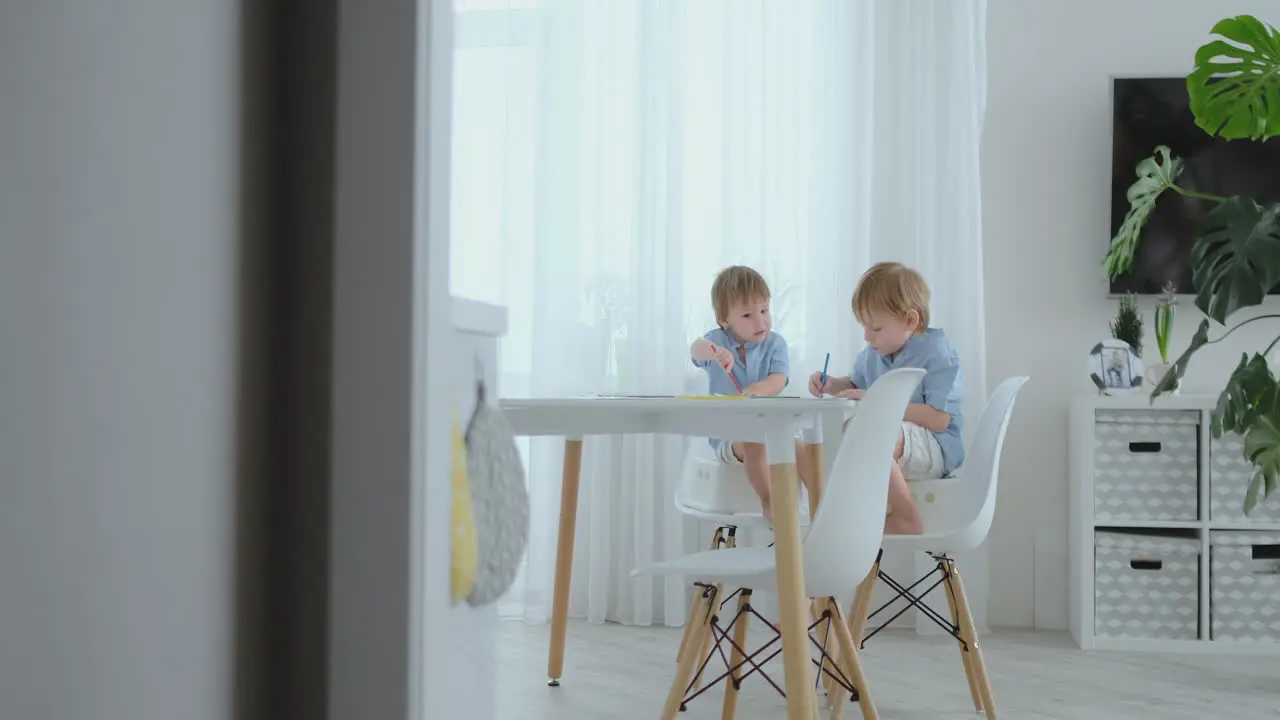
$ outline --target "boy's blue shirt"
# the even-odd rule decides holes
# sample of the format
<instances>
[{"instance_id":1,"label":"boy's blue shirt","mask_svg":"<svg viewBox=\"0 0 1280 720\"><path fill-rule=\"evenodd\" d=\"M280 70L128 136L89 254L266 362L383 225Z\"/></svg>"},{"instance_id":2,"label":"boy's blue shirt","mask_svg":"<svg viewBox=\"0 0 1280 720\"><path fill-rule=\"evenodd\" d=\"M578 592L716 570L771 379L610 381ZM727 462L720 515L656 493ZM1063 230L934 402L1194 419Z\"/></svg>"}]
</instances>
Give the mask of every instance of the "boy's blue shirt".
<instances>
[{"instance_id":1,"label":"boy's blue shirt","mask_svg":"<svg viewBox=\"0 0 1280 720\"><path fill-rule=\"evenodd\" d=\"M785 339L779 334L772 331L759 343L737 341L728 329L716 328L705 333L703 338L719 346L727 348L733 353L735 362L733 375L744 389L750 385L765 380L771 373L782 373L789 384L789 352ZM692 360L694 365L705 370L708 375L710 395L738 395L738 390L728 376L713 360L705 361ZM724 441L716 438L709 438L712 447L717 447ZM738 348L745 348L741 355Z\"/></svg>"},{"instance_id":2,"label":"boy's blue shirt","mask_svg":"<svg viewBox=\"0 0 1280 720\"><path fill-rule=\"evenodd\" d=\"M928 405L950 415L950 423L944 432L934 434L938 441L943 457L945 474L950 474L963 463L965 455L961 434L962 430L963 380L958 354L944 331L938 328L928 328L925 333L912 336L897 355L892 357L882 356L869 347L864 348L855 361L850 378L857 388L870 388L880 376L891 370L901 368L918 368L926 370L926 375L916 390L910 402Z\"/></svg>"},{"instance_id":3,"label":"boy's blue shirt","mask_svg":"<svg viewBox=\"0 0 1280 720\"><path fill-rule=\"evenodd\" d=\"M733 352L735 363L733 374L743 388L766 379L771 373L781 373L789 380L789 354L786 342L780 334L772 331L759 343L748 342L744 343L735 339L728 329L716 328L706 333L703 338ZM707 361L693 360L693 365L706 370L709 380L709 393L716 395L735 395L739 392L727 375L713 360ZM745 363L738 348L745 348Z\"/></svg>"}]
</instances>

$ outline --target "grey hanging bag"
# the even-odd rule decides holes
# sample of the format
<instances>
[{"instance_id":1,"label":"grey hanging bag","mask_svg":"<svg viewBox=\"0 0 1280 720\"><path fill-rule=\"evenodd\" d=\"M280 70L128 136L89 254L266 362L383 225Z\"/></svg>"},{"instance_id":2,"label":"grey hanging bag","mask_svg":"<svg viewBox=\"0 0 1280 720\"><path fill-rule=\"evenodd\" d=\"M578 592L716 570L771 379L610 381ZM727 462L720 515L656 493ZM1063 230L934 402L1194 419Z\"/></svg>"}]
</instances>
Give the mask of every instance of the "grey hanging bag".
<instances>
[{"instance_id":1,"label":"grey hanging bag","mask_svg":"<svg viewBox=\"0 0 1280 720\"><path fill-rule=\"evenodd\" d=\"M529 532L529 500L523 465L513 432L501 410L488 402L482 378L477 384L476 406L465 433L470 487L477 539L478 559L475 584L466 602L478 607L496 602L513 584L526 549Z\"/></svg>"}]
</instances>

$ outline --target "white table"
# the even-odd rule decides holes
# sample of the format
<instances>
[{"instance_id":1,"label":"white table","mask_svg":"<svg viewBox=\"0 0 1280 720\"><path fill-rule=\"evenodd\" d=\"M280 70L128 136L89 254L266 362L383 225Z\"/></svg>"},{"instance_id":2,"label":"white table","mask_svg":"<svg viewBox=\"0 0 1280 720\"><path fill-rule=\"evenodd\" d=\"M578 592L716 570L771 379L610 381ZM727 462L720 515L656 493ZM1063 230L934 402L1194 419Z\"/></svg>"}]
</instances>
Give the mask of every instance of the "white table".
<instances>
[{"instance_id":1,"label":"white table","mask_svg":"<svg viewBox=\"0 0 1280 720\"><path fill-rule=\"evenodd\" d=\"M851 414L854 403L841 399L777 398L713 399L610 397L582 397L543 399L503 399L500 405L517 436L564 436L565 446L548 670L551 685L558 685L562 672L581 465L582 441L586 435L647 434L672 434L705 437L723 437L766 444L772 472L775 550L786 691L789 720L812 720L816 715L808 642L808 606L805 595L798 513L798 488L795 467L795 437L803 429L820 475L809 487L811 510L815 510L844 420ZM831 452L821 452L824 437L832 443Z\"/></svg>"}]
</instances>

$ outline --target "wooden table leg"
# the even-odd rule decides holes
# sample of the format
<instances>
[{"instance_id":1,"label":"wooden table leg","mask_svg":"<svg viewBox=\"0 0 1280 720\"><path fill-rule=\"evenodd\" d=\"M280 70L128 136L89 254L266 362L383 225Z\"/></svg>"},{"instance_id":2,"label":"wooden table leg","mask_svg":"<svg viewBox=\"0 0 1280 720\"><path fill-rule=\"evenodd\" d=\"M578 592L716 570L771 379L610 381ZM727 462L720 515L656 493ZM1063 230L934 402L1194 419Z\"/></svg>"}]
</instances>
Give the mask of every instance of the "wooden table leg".
<instances>
[{"instance_id":1,"label":"wooden table leg","mask_svg":"<svg viewBox=\"0 0 1280 720\"><path fill-rule=\"evenodd\" d=\"M814 443L803 446L808 455L809 476L803 479L808 494L809 512L811 521L816 514L826 482L826 468L823 455L823 443Z\"/></svg>"},{"instance_id":2,"label":"wooden table leg","mask_svg":"<svg viewBox=\"0 0 1280 720\"><path fill-rule=\"evenodd\" d=\"M816 698L810 660L808 628L808 607L804 585L804 571L798 519L798 483L793 462L771 465L776 564L777 568L778 595L788 713L788 720L813 720L816 716ZM785 442L792 442L791 437L785 437ZM778 443L770 443L771 449Z\"/></svg>"},{"instance_id":3,"label":"wooden table leg","mask_svg":"<svg viewBox=\"0 0 1280 720\"><path fill-rule=\"evenodd\" d=\"M582 451L582 439L565 439L560 512L551 625L551 638L547 673L550 686L559 686L563 670L569 596L574 548Z\"/></svg>"}]
</instances>

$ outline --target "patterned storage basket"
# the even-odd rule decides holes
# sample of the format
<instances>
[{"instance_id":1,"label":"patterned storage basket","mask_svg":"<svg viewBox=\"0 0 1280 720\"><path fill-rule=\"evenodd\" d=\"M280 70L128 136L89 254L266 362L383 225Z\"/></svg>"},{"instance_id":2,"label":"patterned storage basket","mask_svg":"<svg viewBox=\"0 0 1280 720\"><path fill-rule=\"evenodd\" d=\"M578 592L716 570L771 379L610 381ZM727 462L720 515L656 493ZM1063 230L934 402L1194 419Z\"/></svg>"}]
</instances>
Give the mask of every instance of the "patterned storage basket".
<instances>
[{"instance_id":1,"label":"patterned storage basket","mask_svg":"<svg viewBox=\"0 0 1280 720\"><path fill-rule=\"evenodd\" d=\"M1248 486L1255 469L1243 456L1243 437L1234 433L1212 440L1210 459L1211 519L1218 522L1251 522L1280 520L1280 500L1259 503L1248 517L1244 514L1243 505Z\"/></svg>"},{"instance_id":2,"label":"patterned storage basket","mask_svg":"<svg viewBox=\"0 0 1280 720\"><path fill-rule=\"evenodd\" d=\"M1280 532L1242 531L1211 531L1211 639L1256 643L1280 643Z\"/></svg>"},{"instance_id":3,"label":"patterned storage basket","mask_svg":"<svg viewBox=\"0 0 1280 720\"><path fill-rule=\"evenodd\" d=\"M1201 540L1197 538L1173 537L1136 533L1098 531L1095 536L1095 636L1101 638L1173 639L1199 639L1199 592Z\"/></svg>"},{"instance_id":4,"label":"patterned storage basket","mask_svg":"<svg viewBox=\"0 0 1280 720\"><path fill-rule=\"evenodd\" d=\"M1095 519L1100 522L1127 520L1158 520L1193 521L1199 518L1199 412L1162 410L1104 411L1096 412L1095 433Z\"/></svg>"}]
</instances>

